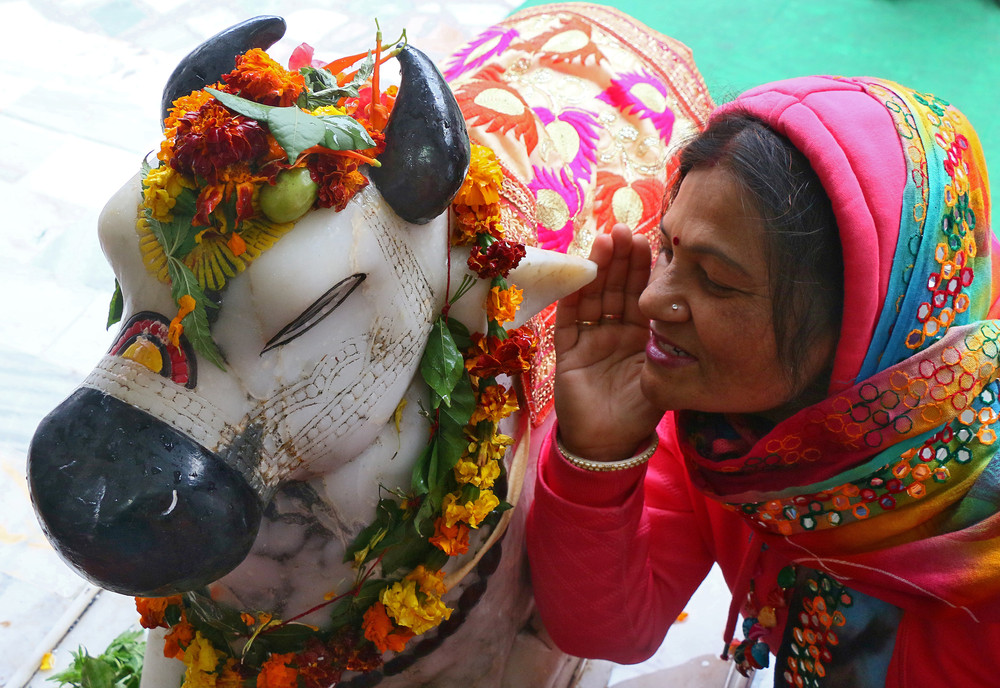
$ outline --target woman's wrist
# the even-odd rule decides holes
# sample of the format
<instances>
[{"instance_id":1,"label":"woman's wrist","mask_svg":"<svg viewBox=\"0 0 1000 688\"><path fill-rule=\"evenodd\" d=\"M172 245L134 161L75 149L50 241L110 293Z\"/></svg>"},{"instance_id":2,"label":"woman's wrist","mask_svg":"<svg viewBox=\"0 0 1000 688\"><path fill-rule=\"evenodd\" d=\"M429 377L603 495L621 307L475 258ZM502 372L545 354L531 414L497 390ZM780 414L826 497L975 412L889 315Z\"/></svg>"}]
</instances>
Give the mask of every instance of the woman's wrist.
<instances>
[{"instance_id":1,"label":"woman's wrist","mask_svg":"<svg viewBox=\"0 0 1000 688\"><path fill-rule=\"evenodd\" d=\"M570 451L564 446L557 432L556 437L556 447L561 456L570 464L585 470L597 472L609 472L626 470L646 463L657 449L659 440L658 435L654 432L648 445L642 450L627 458L619 460L598 460L580 456Z\"/></svg>"}]
</instances>

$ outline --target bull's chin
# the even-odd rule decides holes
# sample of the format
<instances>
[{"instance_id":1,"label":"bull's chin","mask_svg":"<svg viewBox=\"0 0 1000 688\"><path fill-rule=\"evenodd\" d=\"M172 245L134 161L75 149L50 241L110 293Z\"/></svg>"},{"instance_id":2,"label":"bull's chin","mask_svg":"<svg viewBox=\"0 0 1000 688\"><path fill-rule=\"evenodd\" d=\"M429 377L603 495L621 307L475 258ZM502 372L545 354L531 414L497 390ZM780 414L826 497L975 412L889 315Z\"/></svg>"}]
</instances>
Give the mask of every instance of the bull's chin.
<instances>
[{"instance_id":1,"label":"bull's chin","mask_svg":"<svg viewBox=\"0 0 1000 688\"><path fill-rule=\"evenodd\" d=\"M242 475L199 444L158 419L100 391L81 387L43 420L33 438L28 457L28 483L35 509L45 534L59 555L80 575L100 587L125 595L166 596L199 588L231 571L246 557L258 532L262 510L261 501Z\"/></svg>"}]
</instances>

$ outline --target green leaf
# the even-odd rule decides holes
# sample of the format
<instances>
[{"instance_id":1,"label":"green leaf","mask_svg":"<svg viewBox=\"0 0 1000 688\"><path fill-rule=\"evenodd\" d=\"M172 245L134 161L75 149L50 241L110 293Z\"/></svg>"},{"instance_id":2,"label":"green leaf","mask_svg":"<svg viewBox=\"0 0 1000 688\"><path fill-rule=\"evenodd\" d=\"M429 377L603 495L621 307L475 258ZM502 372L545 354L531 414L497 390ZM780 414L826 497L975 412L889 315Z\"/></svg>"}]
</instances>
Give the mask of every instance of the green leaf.
<instances>
[{"instance_id":1,"label":"green leaf","mask_svg":"<svg viewBox=\"0 0 1000 688\"><path fill-rule=\"evenodd\" d=\"M279 144L286 152L289 163L294 163L302 151L317 145L321 145L332 150L354 150L375 147L374 142L360 123L347 115L317 116L305 112L297 106L285 107L265 106L243 98L212 89L205 89L228 108L242 115L266 124Z\"/></svg>"},{"instance_id":2,"label":"green leaf","mask_svg":"<svg viewBox=\"0 0 1000 688\"><path fill-rule=\"evenodd\" d=\"M84 658L81 669L81 682L82 688L107 688L115 683L115 672L112 665L100 658L88 657Z\"/></svg>"},{"instance_id":3,"label":"green leaf","mask_svg":"<svg viewBox=\"0 0 1000 688\"><path fill-rule=\"evenodd\" d=\"M362 585L357 595L349 595L336 604L331 611L331 627L334 631L350 623L359 624L365 610L377 601L382 590L388 586L389 582L383 579L368 579Z\"/></svg>"},{"instance_id":4,"label":"green leaf","mask_svg":"<svg viewBox=\"0 0 1000 688\"><path fill-rule=\"evenodd\" d=\"M424 495L429 491L430 467L432 463L436 465L436 438L434 438L423 450L414 465L411 481L411 489L418 495Z\"/></svg>"},{"instance_id":5,"label":"green leaf","mask_svg":"<svg viewBox=\"0 0 1000 688\"><path fill-rule=\"evenodd\" d=\"M306 109L312 110L321 106L338 105L341 99L345 98L358 97L360 88L372 77L374 69L374 57L370 52L359 67L357 73L351 82L341 85L337 85L336 76L326 69L319 69L308 67L299 69L305 80L306 90L300 97L300 104L304 105Z\"/></svg>"},{"instance_id":6,"label":"green leaf","mask_svg":"<svg viewBox=\"0 0 1000 688\"><path fill-rule=\"evenodd\" d=\"M172 296L177 303L184 294L190 295L195 301L197 307L181 321L184 328L184 334L198 353L223 370L225 366L222 355L211 336L207 313L207 308L217 307L205 295L192 271L179 260L169 257L167 265L172 287Z\"/></svg>"},{"instance_id":7,"label":"green leaf","mask_svg":"<svg viewBox=\"0 0 1000 688\"><path fill-rule=\"evenodd\" d=\"M423 379L438 396L445 407L451 405L451 394L464 372L464 360L443 317L439 317L433 325L424 354L421 360L420 369ZM432 404L437 400L432 399Z\"/></svg>"},{"instance_id":8,"label":"green leaf","mask_svg":"<svg viewBox=\"0 0 1000 688\"><path fill-rule=\"evenodd\" d=\"M266 122L271 111L277 109L277 107L260 104L247 99L211 88L204 89L223 104L223 105L237 113L258 121Z\"/></svg>"},{"instance_id":9,"label":"green leaf","mask_svg":"<svg viewBox=\"0 0 1000 688\"><path fill-rule=\"evenodd\" d=\"M459 381L452 390L450 406L440 408L438 420L439 424L438 440L437 477L431 476L432 481L444 479L461 457L468 446L468 441L463 430L471 418L476 401L470 378L463 368Z\"/></svg>"},{"instance_id":10,"label":"green leaf","mask_svg":"<svg viewBox=\"0 0 1000 688\"><path fill-rule=\"evenodd\" d=\"M372 552L393 528L403 520L403 511L395 501L390 499L381 499L376 508L376 516L373 522L358 534L345 553L343 561L347 562L353 560L357 552L369 550L363 560L368 560Z\"/></svg>"},{"instance_id":11,"label":"green leaf","mask_svg":"<svg viewBox=\"0 0 1000 688\"><path fill-rule=\"evenodd\" d=\"M115 288L109 306L109 310L106 328L108 328L120 321L123 313L123 296L119 282L115 278Z\"/></svg>"},{"instance_id":12,"label":"green leaf","mask_svg":"<svg viewBox=\"0 0 1000 688\"><path fill-rule=\"evenodd\" d=\"M436 548L425 539L419 536L412 521L405 523L407 533L401 542L386 551L382 559L382 570L384 575L390 575L399 569L411 570L424 561Z\"/></svg>"},{"instance_id":13,"label":"green leaf","mask_svg":"<svg viewBox=\"0 0 1000 688\"><path fill-rule=\"evenodd\" d=\"M324 146L333 150L355 150L371 148L376 145L362 124L352 117L345 115L322 115L314 117L326 124L326 136L323 143Z\"/></svg>"}]
</instances>

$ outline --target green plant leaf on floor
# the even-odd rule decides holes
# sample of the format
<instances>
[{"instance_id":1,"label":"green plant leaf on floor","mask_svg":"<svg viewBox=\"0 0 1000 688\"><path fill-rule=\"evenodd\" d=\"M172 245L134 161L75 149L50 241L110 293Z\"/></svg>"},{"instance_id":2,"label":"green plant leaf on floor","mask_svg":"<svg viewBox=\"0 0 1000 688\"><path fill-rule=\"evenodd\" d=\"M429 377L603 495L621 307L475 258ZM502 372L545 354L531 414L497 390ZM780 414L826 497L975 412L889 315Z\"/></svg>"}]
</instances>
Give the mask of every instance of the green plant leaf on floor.
<instances>
[{"instance_id":1,"label":"green plant leaf on floor","mask_svg":"<svg viewBox=\"0 0 1000 688\"><path fill-rule=\"evenodd\" d=\"M85 647L80 646L73 654L74 661L68 669L49 678L48 681L58 682L60 686L69 686L73 688L139 688L143 659L146 643L143 637L143 631L124 631L111 642L105 652L97 657L91 657Z\"/></svg>"}]
</instances>

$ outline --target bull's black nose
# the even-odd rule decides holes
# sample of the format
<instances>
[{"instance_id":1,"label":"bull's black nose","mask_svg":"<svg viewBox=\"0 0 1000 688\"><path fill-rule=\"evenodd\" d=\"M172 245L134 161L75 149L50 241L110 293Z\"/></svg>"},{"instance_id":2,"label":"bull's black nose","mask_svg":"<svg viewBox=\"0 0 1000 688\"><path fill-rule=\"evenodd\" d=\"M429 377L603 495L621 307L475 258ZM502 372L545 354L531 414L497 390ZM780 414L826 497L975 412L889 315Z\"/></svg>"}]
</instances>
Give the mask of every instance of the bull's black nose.
<instances>
[{"instance_id":1,"label":"bull's black nose","mask_svg":"<svg viewBox=\"0 0 1000 688\"><path fill-rule=\"evenodd\" d=\"M160 596L195 589L228 573L245 558L257 534L261 517L261 501L243 477L213 453L156 418L98 390L80 388L43 420L32 439L28 460L28 481L33 503L44 532L62 558L82 576L101 587L127 595Z\"/></svg>"}]
</instances>

